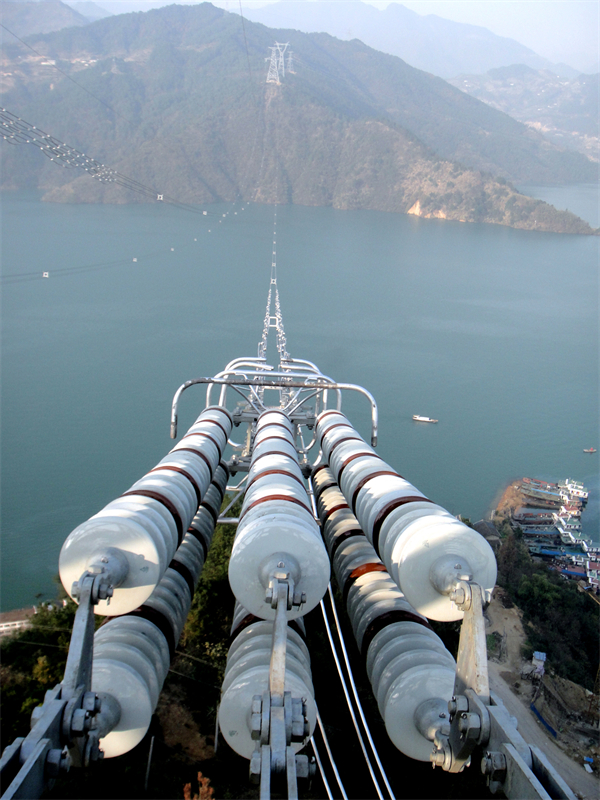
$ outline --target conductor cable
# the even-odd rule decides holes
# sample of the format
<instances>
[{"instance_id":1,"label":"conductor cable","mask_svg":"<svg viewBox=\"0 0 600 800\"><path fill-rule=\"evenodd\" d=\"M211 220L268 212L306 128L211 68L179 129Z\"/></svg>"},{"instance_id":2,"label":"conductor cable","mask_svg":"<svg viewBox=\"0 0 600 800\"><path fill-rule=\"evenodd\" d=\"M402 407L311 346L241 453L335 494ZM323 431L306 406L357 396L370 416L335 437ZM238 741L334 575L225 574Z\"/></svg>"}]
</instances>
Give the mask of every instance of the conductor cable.
<instances>
[{"instance_id":1,"label":"conductor cable","mask_svg":"<svg viewBox=\"0 0 600 800\"><path fill-rule=\"evenodd\" d=\"M319 712L317 707L317 722L323 739L330 763L335 775L337 783L343 798L343 800L348 800L337 766L330 748L328 740Z\"/></svg>"},{"instance_id":2,"label":"conductor cable","mask_svg":"<svg viewBox=\"0 0 600 800\"><path fill-rule=\"evenodd\" d=\"M364 740L360 731L356 717L348 691L345 679L343 675L333 640L325 606L321 599L320 605L327 634L331 649L347 704L361 749L379 800L385 800L375 774L368 754L365 745Z\"/></svg>"},{"instance_id":3,"label":"conductor cable","mask_svg":"<svg viewBox=\"0 0 600 800\"><path fill-rule=\"evenodd\" d=\"M353 677L343 636L340 625L333 593L331 587L330 583L328 589L329 597L335 621L337 632L353 694L365 732L382 777L391 798L394 798L394 793L389 783L386 773L380 760L366 720Z\"/></svg>"},{"instance_id":4,"label":"conductor cable","mask_svg":"<svg viewBox=\"0 0 600 800\"><path fill-rule=\"evenodd\" d=\"M319 772L329 800L333 800L333 795L330 788L325 775L322 764L316 744L313 737L311 737L310 741L319 771Z\"/></svg>"}]
</instances>

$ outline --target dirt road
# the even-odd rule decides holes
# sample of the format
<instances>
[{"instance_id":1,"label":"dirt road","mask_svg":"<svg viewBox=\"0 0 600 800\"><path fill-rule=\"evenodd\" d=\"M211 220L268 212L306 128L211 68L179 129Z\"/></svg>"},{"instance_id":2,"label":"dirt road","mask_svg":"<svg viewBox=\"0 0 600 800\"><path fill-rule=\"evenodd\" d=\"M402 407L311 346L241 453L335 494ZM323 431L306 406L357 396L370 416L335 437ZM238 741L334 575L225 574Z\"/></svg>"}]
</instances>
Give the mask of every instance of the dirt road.
<instances>
[{"instance_id":1,"label":"dirt road","mask_svg":"<svg viewBox=\"0 0 600 800\"><path fill-rule=\"evenodd\" d=\"M498 661L488 660L490 688L502 701L510 714L518 720L518 730L527 742L540 748L545 754L574 792L581 798L587 800L597 800L600 796L600 781L596 774L591 775L586 772L581 764L569 757L557 744L537 719L529 707L532 689L531 683L524 686L520 678L521 669L525 663L520 650L526 638L522 622L522 614L516 607L505 608L501 602L502 590L496 589L494 598L485 613L487 618L486 633L498 632L502 637L502 646ZM521 687L518 693L512 688L516 683L520 683Z\"/></svg>"},{"instance_id":2,"label":"dirt road","mask_svg":"<svg viewBox=\"0 0 600 800\"><path fill-rule=\"evenodd\" d=\"M497 695L506 707L509 713L517 719L519 732L527 742L540 748L570 787L583 800L596 800L600 795L600 782L597 776L588 774L581 765L571 759L556 745L521 697L514 694L510 687L499 674L506 668L498 663L489 662L489 670L490 690Z\"/></svg>"}]
</instances>

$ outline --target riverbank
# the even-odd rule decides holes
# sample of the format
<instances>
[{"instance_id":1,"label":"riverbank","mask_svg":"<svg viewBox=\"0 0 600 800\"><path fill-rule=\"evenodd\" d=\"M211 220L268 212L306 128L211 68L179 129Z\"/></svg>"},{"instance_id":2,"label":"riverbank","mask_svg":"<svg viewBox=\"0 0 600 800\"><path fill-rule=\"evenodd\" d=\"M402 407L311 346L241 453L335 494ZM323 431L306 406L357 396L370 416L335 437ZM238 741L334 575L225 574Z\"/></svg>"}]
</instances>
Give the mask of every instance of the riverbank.
<instances>
[{"instance_id":1,"label":"riverbank","mask_svg":"<svg viewBox=\"0 0 600 800\"><path fill-rule=\"evenodd\" d=\"M0 625L5 623L21 621L32 617L36 612L33 606L21 609L17 609L0 613Z\"/></svg>"},{"instance_id":2,"label":"riverbank","mask_svg":"<svg viewBox=\"0 0 600 800\"><path fill-rule=\"evenodd\" d=\"M506 518L511 518L516 509L522 505L522 499L516 482L511 482L499 496L494 507L491 511L490 517L493 521L497 518L505 519Z\"/></svg>"}]
</instances>

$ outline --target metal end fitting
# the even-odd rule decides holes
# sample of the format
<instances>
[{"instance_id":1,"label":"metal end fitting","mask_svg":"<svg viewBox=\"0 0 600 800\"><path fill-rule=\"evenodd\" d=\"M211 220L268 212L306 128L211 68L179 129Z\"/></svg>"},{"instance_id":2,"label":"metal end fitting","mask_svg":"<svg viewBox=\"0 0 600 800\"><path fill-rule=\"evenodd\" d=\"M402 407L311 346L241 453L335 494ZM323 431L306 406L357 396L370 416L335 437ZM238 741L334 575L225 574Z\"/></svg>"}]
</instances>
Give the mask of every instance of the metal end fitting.
<instances>
[{"instance_id":1,"label":"metal end fitting","mask_svg":"<svg viewBox=\"0 0 600 800\"><path fill-rule=\"evenodd\" d=\"M261 736L262 718L262 697L259 695L255 695L252 700L251 713L251 738L256 741L260 740Z\"/></svg>"},{"instance_id":2,"label":"metal end fitting","mask_svg":"<svg viewBox=\"0 0 600 800\"><path fill-rule=\"evenodd\" d=\"M48 779L53 779L59 777L60 774L67 773L70 769L72 762L70 754L66 746L63 750L57 749L50 749L47 754L45 765L45 774Z\"/></svg>"},{"instance_id":3,"label":"metal end fitting","mask_svg":"<svg viewBox=\"0 0 600 800\"><path fill-rule=\"evenodd\" d=\"M260 783L262 755L260 746L257 742L256 748L252 754L250 761L249 772L249 779L252 784L257 785Z\"/></svg>"},{"instance_id":4,"label":"metal end fitting","mask_svg":"<svg viewBox=\"0 0 600 800\"><path fill-rule=\"evenodd\" d=\"M501 789L506 777L507 763L506 758L502 753L487 751L481 762L481 771L487 778L487 783L491 793L494 794Z\"/></svg>"},{"instance_id":5,"label":"metal end fitting","mask_svg":"<svg viewBox=\"0 0 600 800\"><path fill-rule=\"evenodd\" d=\"M307 598L306 593L302 592L295 588L293 595L292 604L293 607L298 607L306 603Z\"/></svg>"},{"instance_id":6,"label":"metal end fitting","mask_svg":"<svg viewBox=\"0 0 600 800\"><path fill-rule=\"evenodd\" d=\"M92 717L89 711L82 708L74 710L71 721L71 729L70 727L71 736L76 737L86 735L84 734L92 728Z\"/></svg>"},{"instance_id":7,"label":"metal end fitting","mask_svg":"<svg viewBox=\"0 0 600 800\"><path fill-rule=\"evenodd\" d=\"M456 605L461 610L466 611L470 609L472 600L471 597L471 587L467 581L460 580L455 586L449 597Z\"/></svg>"},{"instance_id":8,"label":"metal end fitting","mask_svg":"<svg viewBox=\"0 0 600 800\"><path fill-rule=\"evenodd\" d=\"M92 763L104 757L104 751L100 750L98 733L95 731L88 735L85 745L84 752L84 764L87 768Z\"/></svg>"},{"instance_id":9,"label":"metal end fitting","mask_svg":"<svg viewBox=\"0 0 600 800\"><path fill-rule=\"evenodd\" d=\"M301 698L292 698L292 721L291 742L301 742L308 734L310 729L307 717L307 711L306 704Z\"/></svg>"},{"instance_id":10,"label":"metal end fitting","mask_svg":"<svg viewBox=\"0 0 600 800\"><path fill-rule=\"evenodd\" d=\"M439 731L437 731L434 740L434 748L430 755L430 760L432 763L432 768L439 766L445 771L450 771L452 763L452 753L448 738Z\"/></svg>"},{"instance_id":11,"label":"metal end fitting","mask_svg":"<svg viewBox=\"0 0 600 800\"><path fill-rule=\"evenodd\" d=\"M94 692L91 691L84 694L82 704L82 708L88 711L92 714L99 712L101 708L101 702L99 696Z\"/></svg>"},{"instance_id":12,"label":"metal end fitting","mask_svg":"<svg viewBox=\"0 0 600 800\"><path fill-rule=\"evenodd\" d=\"M298 755L295 757L296 763L296 777L299 779L305 779L310 780L316 775L316 761L314 757L309 758L307 755Z\"/></svg>"},{"instance_id":13,"label":"metal end fitting","mask_svg":"<svg viewBox=\"0 0 600 800\"><path fill-rule=\"evenodd\" d=\"M43 704L34 708L31 714L30 725L31 729L33 729L35 725L43 715L45 710Z\"/></svg>"},{"instance_id":14,"label":"metal end fitting","mask_svg":"<svg viewBox=\"0 0 600 800\"><path fill-rule=\"evenodd\" d=\"M451 721L457 713L467 712L469 708L468 698L463 695L459 695L457 696L453 696L448 703L448 709L450 716Z\"/></svg>"}]
</instances>

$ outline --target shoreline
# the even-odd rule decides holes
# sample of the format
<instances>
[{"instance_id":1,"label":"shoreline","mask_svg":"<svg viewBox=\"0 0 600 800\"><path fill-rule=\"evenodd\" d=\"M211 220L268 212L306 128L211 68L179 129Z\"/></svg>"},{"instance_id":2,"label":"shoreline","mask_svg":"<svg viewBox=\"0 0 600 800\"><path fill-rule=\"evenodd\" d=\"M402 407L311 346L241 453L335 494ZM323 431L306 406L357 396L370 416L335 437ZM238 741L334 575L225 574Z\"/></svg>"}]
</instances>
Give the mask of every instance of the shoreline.
<instances>
[{"instance_id":1,"label":"shoreline","mask_svg":"<svg viewBox=\"0 0 600 800\"><path fill-rule=\"evenodd\" d=\"M489 519L491 522L497 514L497 511L501 504L507 491L518 479L518 477L514 477L503 485L503 487L497 490L491 503L488 507L487 516L483 519Z\"/></svg>"},{"instance_id":2,"label":"shoreline","mask_svg":"<svg viewBox=\"0 0 600 800\"><path fill-rule=\"evenodd\" d=\"M30 618L35 614L33 606L22 609L15 609L10 611L0 612L0 624L19 621Z\"/></svg>"}]
</instances>

